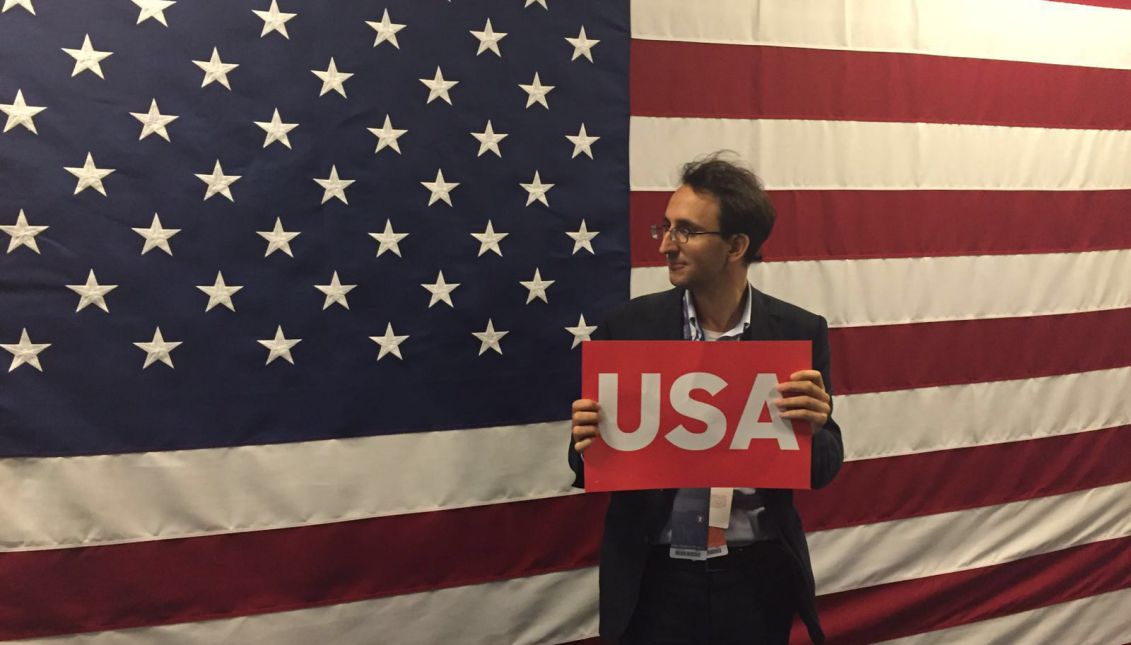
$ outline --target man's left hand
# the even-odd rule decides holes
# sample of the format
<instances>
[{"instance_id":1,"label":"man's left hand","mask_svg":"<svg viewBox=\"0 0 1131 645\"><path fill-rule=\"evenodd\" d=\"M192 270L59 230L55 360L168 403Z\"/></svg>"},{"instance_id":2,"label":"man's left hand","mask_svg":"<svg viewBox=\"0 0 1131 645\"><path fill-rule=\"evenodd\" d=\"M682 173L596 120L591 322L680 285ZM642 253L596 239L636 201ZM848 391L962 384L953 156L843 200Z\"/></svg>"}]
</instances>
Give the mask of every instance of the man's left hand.
<instances>
[{"instance_id":1,"label":"man's left hand","mask_svg":"<svg viewBox=\"0 0 1131 645\"><path fill-rule=\"evenodd\" d=\"M821 429L827 421L831 412L830 397L825 389L821 373L816 370L801 370L790 375L790 381L780 383L775 387L783 397L775 401L783 419L809 421L814 432Z\"/></svg>"}]
</instances>

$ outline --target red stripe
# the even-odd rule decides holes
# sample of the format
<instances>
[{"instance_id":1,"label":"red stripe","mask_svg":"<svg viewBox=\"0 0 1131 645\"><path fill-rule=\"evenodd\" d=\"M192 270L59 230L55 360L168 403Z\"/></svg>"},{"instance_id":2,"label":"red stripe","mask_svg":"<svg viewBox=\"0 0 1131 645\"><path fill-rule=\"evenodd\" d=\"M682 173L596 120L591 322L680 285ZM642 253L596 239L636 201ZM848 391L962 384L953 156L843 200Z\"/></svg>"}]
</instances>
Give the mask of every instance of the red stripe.
<instances>
[{"instance_id":1,"label":"red stripe","mask_svg":"<svg viewBox=\"0 0 1131 645\"><path fill-rule=\"evenodd\" d=\"M1131 248L1131 226L1127 226L1127 215L1131 210L1131 190L1083 191L802 190L769 191L779 217L765 251L767 261L808 260L1074 252ZM663 266L657 242L650 238L647 227L662 220L670 193L663 191L634 191L630 197L630 229L632 266Z\"/></svg>"},{"instance_id":2,"label":"red stripe","mask_svg":"<svg viewBox=\"0 0 1131 645\"><path fill-rule=\"evenodd\" d=\"M595 565L606 496L580 495L543 500L285 529L84 548L0 554L0 640L223 618L312 607L512 578ZM569 522L549 522L546 518L568 518Z\"/></svg>"},{"instance_id":3,"label":"red stripe","mask_svg":"<svg viewBox=\"0 0 1131 645\"><path fill-rule=\"evenodd\" d=\"M1091 6L1108 8L1131 9L1131 0L1049 0L1056 2Z\"/></svg>"},{"instance_id":4,"label":"red stripe","mask_svg":"<svg viewBox=\"0 0 1131 645\"><path fill-rule=\"evenodd\" d=\"M1008 443L885 458L846 462L835 480L827 487L818 491L797 491L794 499L809 532L961 510L1067 493L1131 481L1131 470L1119 455L1131 455L1131 425L1103 430Z\"/></svg>"},{"instance_id":5,"label":"red stripe","mask_svg":"<svg viewBox=\"0 0 1131 645\"><path fill-rule=\"evenodd\" d=\"M830 330L832 381L838 394L888 391L905 389L1040 377L1131 366L1131 343L1100 342L1096 339L1122 338L1131 327L1131 308L1071 314L840 328Z\"/></svg>"},{"instance_id":6,"label":"red stripe","mask_svg":"<svg viewBox=\"0 0 1131 645\"><path fill-rule=\"evenodd\" d=\"M803 119L949 123L1093 129L1131 129L1131 72L1111 69L914 54L784 47L633 40L630 52L630 113L635 116L728 118Z\"/></svg>"},{"instance_id":7,"label":"red stripe","mask_svg":"<svg viewBox=\"0 0 1131 645\"><path fill-rule=\"evenodd\" d=\"M820 597L818 603L822 624L830 642L845 645L872 643L1003 616L1131 587L1131 538L1119 538L1035 556L1004 564L849 591ZM795 624L790 643L797 645L809 642L803 630Z\"/></svg>"}]
</instances>

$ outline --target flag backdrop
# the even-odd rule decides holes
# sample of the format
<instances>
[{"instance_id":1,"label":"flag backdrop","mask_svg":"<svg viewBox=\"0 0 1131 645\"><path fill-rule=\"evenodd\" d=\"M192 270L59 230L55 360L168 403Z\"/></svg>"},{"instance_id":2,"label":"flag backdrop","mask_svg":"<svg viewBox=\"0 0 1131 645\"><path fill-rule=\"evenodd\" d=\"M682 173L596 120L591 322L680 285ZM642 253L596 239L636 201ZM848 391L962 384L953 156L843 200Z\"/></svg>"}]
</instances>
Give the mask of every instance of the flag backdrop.
<instances>
[{"instance_id":1,"label":"flag backdrop","mask_svg":"<svg viewBox=\"0 0 1131 645\"><path fill-rule=\"evenodd\" d=\"M846 465L833 486L798 498L809 535L824 626L835 643L1123 643L1131 633L1131 127L1131 10L1035 0L731 0L352 2L3 0L0 24L0 266L0 344L11 361L0 382L0 638L39 642L566 643L596 635L596 555L605 498L571 493L565 458L568 404L578 391L578 341L614 303L668 286L647 227L660 218L680 163L720 147L736 150L763 176L780 216L764 262L750 271L756 287L823 314L830 320L837 418L845 429Z\"/></svg>"}]
</instances>

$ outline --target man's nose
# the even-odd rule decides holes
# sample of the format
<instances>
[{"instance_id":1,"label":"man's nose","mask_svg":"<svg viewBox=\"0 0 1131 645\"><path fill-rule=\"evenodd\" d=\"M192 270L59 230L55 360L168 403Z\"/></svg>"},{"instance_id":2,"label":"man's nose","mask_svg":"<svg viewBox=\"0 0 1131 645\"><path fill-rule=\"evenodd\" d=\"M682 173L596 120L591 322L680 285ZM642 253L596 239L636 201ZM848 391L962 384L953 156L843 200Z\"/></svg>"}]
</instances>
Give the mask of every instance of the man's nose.
<instances>
[{"instance_id":1,"label":"man's nose","mask_svg":"<svg viewBox=\"0 0 1131 645\"><path fill-rule=\"evenodd\" d=\"M678 252L678 246L673 241L670 231L666 231L661 238L659 248L659 252L666 255Z\"/></svg>"}]
</instances>

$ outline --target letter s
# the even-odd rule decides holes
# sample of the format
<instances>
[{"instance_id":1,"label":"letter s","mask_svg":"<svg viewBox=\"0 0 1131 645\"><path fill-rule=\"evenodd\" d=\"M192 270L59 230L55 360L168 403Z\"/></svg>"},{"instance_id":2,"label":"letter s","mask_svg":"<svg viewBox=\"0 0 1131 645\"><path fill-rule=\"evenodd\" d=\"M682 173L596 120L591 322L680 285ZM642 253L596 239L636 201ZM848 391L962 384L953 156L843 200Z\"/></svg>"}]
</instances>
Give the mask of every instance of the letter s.
<instances>
[{"instance_id":1,"label":"letter s","mask_svg":"<svg viewBox=\"0 0 1131 645\"><path fill-rule=\"evenodd\" d=\"M692 390L701 389L714 396L727 385L724 380L713 374L702 372L691 372L680 377L673 383L670 395L670 402L675 411L687 417L706 423L706 429L700 433L693 433L682 425L676 427L666 435L666 440L683 449L695 451L706 450L718 445L725 435L727 423L725 415L713 405L691 399L689 395Z\"/></svg>"}]
</instances>

